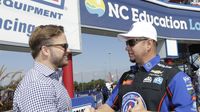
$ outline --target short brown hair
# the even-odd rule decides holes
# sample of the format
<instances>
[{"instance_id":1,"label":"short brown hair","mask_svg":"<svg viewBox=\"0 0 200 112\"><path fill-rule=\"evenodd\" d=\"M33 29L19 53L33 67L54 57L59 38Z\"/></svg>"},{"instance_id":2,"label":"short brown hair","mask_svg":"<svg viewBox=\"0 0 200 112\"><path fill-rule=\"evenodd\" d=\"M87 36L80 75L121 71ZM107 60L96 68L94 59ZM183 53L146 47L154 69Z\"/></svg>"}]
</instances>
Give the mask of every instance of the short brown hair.
<instances>
[{"instance_id":1,"label":"short brown hair","mask_svg":"<svg viewBox=\"0 0 200 112\"><path fill-rule=\"evenodd\" d=\"M64 34L64 28L62 26L52 25L41 25L37 27L36 28L32 33L29 39L29 44L31 51L32 57L35 59L38 55L42 46L48 44L46 43L52 42L49 40L53 37L61 35L63 32Z\"/></svg>"}]
</instances>

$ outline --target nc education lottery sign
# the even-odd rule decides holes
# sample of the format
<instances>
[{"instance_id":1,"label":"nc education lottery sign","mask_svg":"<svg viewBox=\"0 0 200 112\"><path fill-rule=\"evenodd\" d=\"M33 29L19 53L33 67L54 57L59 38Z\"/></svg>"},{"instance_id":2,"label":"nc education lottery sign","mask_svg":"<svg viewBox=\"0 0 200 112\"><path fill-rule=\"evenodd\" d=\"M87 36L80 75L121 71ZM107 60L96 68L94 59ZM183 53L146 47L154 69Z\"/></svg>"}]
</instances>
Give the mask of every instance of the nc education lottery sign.
<instances>
[{"instance_id":1,"label":"nc education lottery sign","mask_svg":"<svg viewBox=\"0 0 200 112\"><path fill-rule=\"evenodd\" d=\"M66 35L68 40L70 49L73 51L80 52L81 48L80 41L80 34L79 9L78 1L76 0L0 0L0 44L5 44L21 46L27 47L29 37L34 28L39 25L52 24L60 25L64 26Z\"/></svg>"},{"instance_id":2,"label":"nc education lottery sign","mask_svg":"<svg viewBox=\"0 0 200 112\"><path fill-rule=\"evenodd\" d=\"M200 40L200 17L199 12L200 14L200 8L193 8L191 7L183 9L180 9L172 7L167 7L171 5L170 4L164 5L151 2L146 1L148 0L80 0L81 22L83 27L95 28L96 29L101 29L120 32L128 30L134 22L139 21L146 21L150 22L155 26L158 31L158 35L162 37L189 40Z\"/></svg>"}]
</instances>

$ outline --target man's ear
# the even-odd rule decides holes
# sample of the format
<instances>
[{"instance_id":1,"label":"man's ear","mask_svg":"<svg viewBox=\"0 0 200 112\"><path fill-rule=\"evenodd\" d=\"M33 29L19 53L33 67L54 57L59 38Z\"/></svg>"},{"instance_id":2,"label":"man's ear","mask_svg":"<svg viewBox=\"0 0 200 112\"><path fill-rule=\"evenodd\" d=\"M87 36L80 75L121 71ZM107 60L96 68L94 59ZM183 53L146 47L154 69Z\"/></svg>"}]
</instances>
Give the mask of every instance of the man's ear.
<instances>
[{"instance_id":1,"label":"man's ear","mask_svg":"<svg viewBox=\"0 0 200 112\"><path fill-rule=\"evenodd\" d=\"M152 48L154 43L153 40L147 40L146 42L148 52L151 48Z\"/></svg>"},{"instance_id":2,"label":"man's ear","mask_svg":"<svg viewBox=\"0 0 200 112\"><path fill-rule=\"evenodd\" d=\"M48 47L44 46L43 47L42 45L41 50L42 55L47 56L49 55L49 51Z\"/></svg>"}]
</instances>

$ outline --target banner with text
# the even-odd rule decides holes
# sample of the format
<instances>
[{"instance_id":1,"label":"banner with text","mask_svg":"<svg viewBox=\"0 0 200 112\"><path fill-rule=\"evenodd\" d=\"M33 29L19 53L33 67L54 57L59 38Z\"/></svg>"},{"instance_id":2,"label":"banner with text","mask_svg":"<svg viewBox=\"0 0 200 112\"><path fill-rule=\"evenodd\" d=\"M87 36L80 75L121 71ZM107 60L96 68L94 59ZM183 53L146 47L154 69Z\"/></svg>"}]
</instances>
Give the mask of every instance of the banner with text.
<instances>
[{"instance_id":1,"label":"banner with text","mask_svg":"<svg viewBox=\"0 0 200 112\"><path fill-rule=\"evenodd\" d=\"M146 21L150 22L155 26L158 31L158 35L161 37L173 38L183 40L200 40L200 11L195 11L191 10L171 8L157 4L149 2L142 0L80 0L80 5L81 23L83 27L93 28L98 29L102 29L112 31L118 31L120 32L129 30L129 29L134 22L139 21Z\"/></svg>"},{"instance_id":2,"label":"banner with text","mask_svg":"<svg viewBox=\"0 0 200 112\"><path fill-rule=\"evenodd\" d=\"M78 1L76 0L0 0L0 44L17 45L17 46L28 47L28 40L31 33L33 31L36 26L40 25L53 24L60 25L64 26L67 39L69 43L69 47L72 51L79 51L81 50L80 39L80 31L79 8Z\"/></svg>"},{"instance_id":3,"label":"banner with text","mask_svg":"<svg viewBox=\"0 0 200 112\"><path fill-rule=\"evenodd\" d=\"M86 108L90 108L91 107L95 108L95 102L92 96L86 96L82 97L74 98L72 100L72 111L75 112L84 112Z\"/></svg>"}]
</instances>

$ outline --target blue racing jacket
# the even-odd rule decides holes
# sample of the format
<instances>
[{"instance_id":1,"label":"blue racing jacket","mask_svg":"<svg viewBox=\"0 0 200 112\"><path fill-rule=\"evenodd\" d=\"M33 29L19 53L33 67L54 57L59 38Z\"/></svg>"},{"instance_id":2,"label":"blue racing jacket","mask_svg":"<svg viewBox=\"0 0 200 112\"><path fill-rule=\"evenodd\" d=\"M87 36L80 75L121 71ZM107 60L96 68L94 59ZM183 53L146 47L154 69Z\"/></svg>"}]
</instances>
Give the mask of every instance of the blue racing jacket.
<instances>
[{"instance_id":1,"label":"blue racing jacket","mask_svg":"<svg viewBox=\"0 0 200 112\"><path fill-rule=\"evenodd\" d=\"M191 78L186 74L175 67L166 65L164 63L160 62L160 58L159 56L155 56L155 57L141 67L135 66L131 66L131 70L127 72L124 73L118 82L116 87L113 89L112 93L106 102L112 109L117 110L121 110L121 112L126 112L129 107L133 107L138 103L135 101L135 97L141 97L144 107L148 109L146 110L153 111L157 111L166 112L170 111L183 112L192 112L197 111L196 108L196 97L191 80Z\"/></svg>"}]
</instances>

